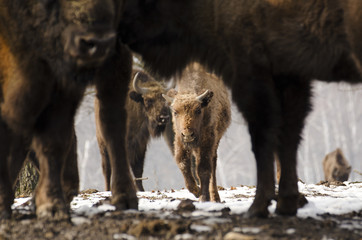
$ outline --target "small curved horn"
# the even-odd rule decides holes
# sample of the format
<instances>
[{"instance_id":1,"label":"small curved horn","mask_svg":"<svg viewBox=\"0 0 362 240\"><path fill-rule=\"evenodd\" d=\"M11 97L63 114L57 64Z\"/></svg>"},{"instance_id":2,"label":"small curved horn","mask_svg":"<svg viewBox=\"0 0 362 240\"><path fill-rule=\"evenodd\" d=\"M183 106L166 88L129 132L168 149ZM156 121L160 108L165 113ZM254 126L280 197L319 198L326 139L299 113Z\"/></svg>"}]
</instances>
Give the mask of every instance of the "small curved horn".
<instances>
[{"instance_id":1,"label":"small curved horn","mask_svg":"<svg viewBox=\"0 0 362 240\"><path fill-rule=\"evenodd\" d=\"M196 98L197 101L202 102L205 97L206 97L209 92L209 90L206 90L205 92L198 96Z\"/></svg>"},{"instance_id":2,"label":"small curved horn","mask_svg":"<svg viewBox=\"0 0 362 240\"><path fill-rule=\"evenodd\" d=\"M139 77L140 72L137 72L134 77L133 82L133 87L136 92L142 94L146 94L149 90L147 88L143 88L139 86L138 87Z\"/></svg>"},{"instance_id":3,"label":"small curved horn","mask_svg":"<svg viewBox=\"0 0 362 240\"><path fill-rule=\"evenodd\" d=\"M165 89L166 92L173 88L175 88L176 84L176 82L174 78L172 77L168 83Z\"/></svg>"},{"instance_id":4,"label":"small curved horn","mask_svg":"<svg viewBox=\"0 0 362 240\"><path fill-rule=\"evenodd\" d=\"M165 94L162 94L162 97L167 101L165 102L172 103L174 99L171 97Z\"/></svg>"}]
</instances>

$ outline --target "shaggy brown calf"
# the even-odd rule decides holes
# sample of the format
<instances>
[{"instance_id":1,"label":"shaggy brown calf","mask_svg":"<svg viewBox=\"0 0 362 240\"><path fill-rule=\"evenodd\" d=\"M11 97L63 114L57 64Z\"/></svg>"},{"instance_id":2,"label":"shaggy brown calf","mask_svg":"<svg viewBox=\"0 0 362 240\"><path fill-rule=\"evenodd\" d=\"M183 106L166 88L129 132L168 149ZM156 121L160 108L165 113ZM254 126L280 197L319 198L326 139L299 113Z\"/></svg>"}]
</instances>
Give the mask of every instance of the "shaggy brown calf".
<instances>
[{"instance_id":1,"label":"shaggy brown calf","mask_svg":"<svg viewBox=\"0 0 362 240\"><path fill-rule=\"evenodd\" d=\"M348 163L341 150L341 149L337 148L336 150L326 155L323 161L323 167L325 179L327 181L347 181L349 177L349 175L351 171L351 167Z\"/></svg>"},{"instance_id":2,"label":"shaggy brown calf","mask_svg":"<svg viewBox=\"0 0 362 240\"><path fill-rule=\"evenodd\" d=\"M106 141L113 171L112 180L112 201L118 208L137 208L137 196L125 156L124 137L118 134L125 131L125 110L119 107L125 103L128 82L131 74L131 56L124 46L116 41L116 30L119 20L119 12L124 2L113 0L83 0L77 1L59 0L55 1L33 0L28 1L16 0L0 0L0 124L0 219L10 217L14 194L12 187L27 152L31 149L35 151L40 165L40 179L35 193L36 213L40 217L68 218L69 189L77 190L78 183L68 185L74 176L68 177L71 172L70 168L76 168L76 157L74 131L74 116L86 88L89 84L95 84L97 92L97 113L101 122L99 130Z\"/></svg>"},{"instance_id":3,"label":"shaggy brown calf","mask_svg":"<svg viewBox=\"0 0 362 240\"><path fill-rule=\"evenodd\" d=\"M165 97L171 108L173 125L175 135L174 150L175 159L183 175L187 189L202 201L209 201L220 202L220 198L217 190L216 175L217 151L220 140L230 123L231 115L230 102L226 88L221 80L214 75L206 72L199 64L192 64L183 72L177 83L178 91L174 90L169 91ZM192 154L195 158L196 162L196 172L201 186L201 190L197 185L192 172Z\"/></svg>"},{"instance_id":4,"label":"shaggy brown calf","mask_svg":"<svg viewBox=\"0 0 362 240\"><path fill-rule=\"evenodd\" d=\"M145 155L150 139L163 136L172 153L173 151L173 134L172 123L170 122L171 116L169 108L161 94L166 94L168 90L174 87L173 80L168 86L164 86L161 82L157 81L144 71L133 70L133 81L130 82L126 103L127 118L126 141L126 145L127 157L133 171L135 178L141 178L143 173ZM105 144L100 140L98 142L101 150L103 173L105 178L106 190L109 190L110 185L111 169L107 151L104 147ZM143 185L141 180L136 180L136 185L139 191L144 191Z\"/></svg>"},{"instance_id":5,"label":"shaggy brown calf","mask_svg":"<svg viewBox=\"0 0 362 240\"><path fill-rule=\"evenodd\" d=\"M233 99L247 121L257 168L257 189L254 201L248 211L249 216L267 216L270 201L275 195L274 166L274 153L279 157L281 168L281 173L276 212L283 215L295 215L297 211L299 195L297 183L296 158L305 118L310 110L311 83L314 78L330 82L344 80L351 82L361 81L361 77L351 56L351 50L345 30L343 9L340 0L209 0L152 0L148 1L138 0L128 0L126 4L120 29L123 41L134 51L141 54L148 67L162 76L167 77L180 72L192 61L198 61L220 76L231 89ZM361 15L350 10L351 23L356 20L359 34ZM357 37L354 42L356 46L360 46L361 38Z\"/></svg>"}]
</instances>

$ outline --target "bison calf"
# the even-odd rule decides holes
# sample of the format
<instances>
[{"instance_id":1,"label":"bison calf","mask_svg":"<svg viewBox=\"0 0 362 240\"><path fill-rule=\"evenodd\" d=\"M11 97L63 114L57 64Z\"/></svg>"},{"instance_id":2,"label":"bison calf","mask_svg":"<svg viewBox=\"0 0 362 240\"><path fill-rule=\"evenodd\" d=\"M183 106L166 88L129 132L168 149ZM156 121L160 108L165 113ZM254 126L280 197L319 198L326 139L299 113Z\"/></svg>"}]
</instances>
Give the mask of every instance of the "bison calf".
<instances>
[{"instance_id":1,"label":"bison calf","mask_svg":"<svg viewBox=\"0 0 362 240\"><path fill-rule=\"evenodd\" d=\"M170 121L171 117L169 108L161 94L166 94L168 90L174 87L174 81L171 81L168 86L164 86L161 82L157 81L144 71L133 70L133 79L130 83L125 107L127 112L126 146L127 156L133 172L136 179L142 177L146 150L151 137L156 138L162 135L173 153L173 138L174 140L172 125ZM110 186L111 168L109 162L108 154L100 138L98 142L101 150L103 173L105 178L106 190L109 190ZM136 180L136 185L139 191L144 191L142 180Z\"/></svg>"},{"instance_id":2,"label":"bison calf","mask_svg":"<svg viewBox=\"0 0 362 240\"><path fill-rule=\"evenodd\" d=\"M326 155L323 161L323 165L325 180L328 181L347 181L349 177L349 175L351 171L351 167L348 163L348 162L344 156L341 149L337 148L336 150Z\"/></svg>"},{"instance_id":3,"label":"bison calf","mask_svg":"<svg viewBox=\"0 0 362 240\"><path fill-rule=\"evenodd\" d=\"M178 83L178 91L174 90L169 91L167 95L164 96L172 109L172 119L175 136L174 149L174 153L176 161L183 175L187 189L202 201L209 201L220 202L220 198L218 193L216 179L216 173L217 151L220 140L230 123L231 113L230 106L230 102L226 88L221 80L214 75L206 72L199 64L192 64L182 74ZM197 185L192 172L192 154L195 158L196 162L196 174L199 179L201 190Z\"/></svg>"}]
</instances>

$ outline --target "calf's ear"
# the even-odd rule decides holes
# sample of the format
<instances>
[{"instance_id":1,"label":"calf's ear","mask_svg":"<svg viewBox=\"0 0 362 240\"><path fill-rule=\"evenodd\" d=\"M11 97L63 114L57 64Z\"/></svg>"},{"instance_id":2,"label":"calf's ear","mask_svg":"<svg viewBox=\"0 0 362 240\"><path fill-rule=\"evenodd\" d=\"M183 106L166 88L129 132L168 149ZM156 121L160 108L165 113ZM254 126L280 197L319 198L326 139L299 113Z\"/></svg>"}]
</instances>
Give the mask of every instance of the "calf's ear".
<instances>
[{"instance_id":1,"label":"calf's ear","mask_svg":"<svg viewBox=\"0 0 362 240\"><path fill-rule=\"evenodd\" d=\"M136 102L140 102L143 103L143 99L142 94L138 93L134 91L131 91L129 95L129 96L132 100Z\"/></svg>"},{"instance_id":2,"label":"calf's ear","mask_svg":"<svg viewBox=\"0 0 362 240\"><path fill-rule=\"evenodd\" d=\"M212 91L208 91L206 95L202 100L201 105L201 107L206 107L208 105L212 98L214 94Z\"/></svg>"}]
</instances>

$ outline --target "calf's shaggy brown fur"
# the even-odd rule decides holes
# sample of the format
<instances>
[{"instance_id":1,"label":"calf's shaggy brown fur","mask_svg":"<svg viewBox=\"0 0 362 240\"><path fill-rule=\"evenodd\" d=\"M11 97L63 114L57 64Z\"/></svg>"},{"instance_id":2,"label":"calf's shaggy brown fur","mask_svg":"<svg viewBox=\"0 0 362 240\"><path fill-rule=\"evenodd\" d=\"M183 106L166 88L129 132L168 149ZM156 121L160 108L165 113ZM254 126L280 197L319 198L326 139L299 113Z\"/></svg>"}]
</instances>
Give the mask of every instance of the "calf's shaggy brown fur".
<instances>
[{"instance_id":1,"label":"calf's shaggy brown fur","mask_svg":"<svg viewBox=\"0 0 362 240\"><path fill-rule=\"evenodd\" d=\"M230 102L226 88L221 80L214 75L206 72L199 64L190 64L182 74L177 82L178 90L170 90L165 97L169 103L172 111L172 119L175 136L174 147L174 153L176 161L183 175L187 189L202 201L209 201L220 202L220 199L217 188L216 176L217 154L218 145L221 138L230 124L231 115ZM199 179L201 189L197 186L192 169L192 154L196 161L196 174Z\"/></svg>"},{"instance_id":2,"label":"calf's shaggy brown fur","mask_svg":"<svg viewBox=\"0 0 362 240\"><path fill-rule=\"evenodd\" d=\"M297 211L299 195L297 183L298 179L296 170L297 152L305 119L310 109L311 83L314 78L329 82L334 82L343 80L353 83L362 81L356 65L357 60L361 60L361 1L321 0L183 0L134 0L127 1L120 29L123 41L134 51L141 54L148 67L159 74L166 77L179 73L191 62L197 61L220 76L232 90L232 98L247 121L257 168L257 189L255 198L248 212L249 216L267 216L269 203L275 197L274 165L274 153L280 161L281 173L276 212L283 215L295 215ZM349 4L347 9L344 3Z\"/></svg>"}]
</instances>

